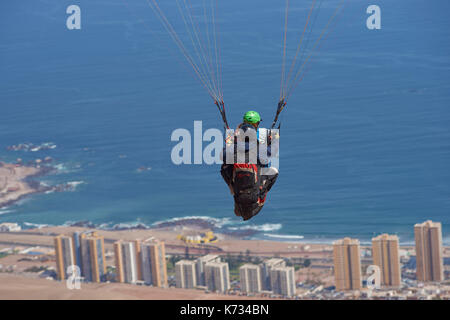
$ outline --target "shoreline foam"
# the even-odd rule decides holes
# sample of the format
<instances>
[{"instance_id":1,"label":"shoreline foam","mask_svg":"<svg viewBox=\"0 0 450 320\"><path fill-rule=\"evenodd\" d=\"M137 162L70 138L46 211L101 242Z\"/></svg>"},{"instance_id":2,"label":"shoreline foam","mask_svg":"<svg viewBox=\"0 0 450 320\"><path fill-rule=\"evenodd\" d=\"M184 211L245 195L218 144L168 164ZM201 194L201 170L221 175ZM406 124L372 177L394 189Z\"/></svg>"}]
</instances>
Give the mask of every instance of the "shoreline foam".
<instances>
[{"instance_id":1,"label":"shoreline foam","mask_svg":"<svg viewBox=\"0 0 450 320\"><path fill-rule=\"evenodd\" d=\"M171 224L160 223L148 225L140 221L125 223L94 223L90 221L67 221L60 225L32 223L28 222L21 223L24 229L31 229L36 226L47 227L75 227L93 229L112 232L117 231L152 231L175 232L179 233L188 232L202 232L206 230L210 230L219 235L232 239L238 240L261 241L273 241L283 243L316 244L317 245L329 245L341 238L336 236L327 238L307 236L296 234L291 234L269 233L263 229L265 224L236 231L234 226L239 224L239 222L226 222L232 228L226 227L219 223L223 227L219 228L211 223L199 225L195 222L199 220L204 222L210 220L205 216L200 220L198 216L192 217L169 219ZM400 245L405 246L414 246L414 239L405 238L400 240ZM361 238L355 237L360 240L360 244L364 246L371 245L371 238ZM448 237L443 236L443 246L449 246ZM211 218L216 221L223 220L218 218Z\"/></svg>"}]
</instances>

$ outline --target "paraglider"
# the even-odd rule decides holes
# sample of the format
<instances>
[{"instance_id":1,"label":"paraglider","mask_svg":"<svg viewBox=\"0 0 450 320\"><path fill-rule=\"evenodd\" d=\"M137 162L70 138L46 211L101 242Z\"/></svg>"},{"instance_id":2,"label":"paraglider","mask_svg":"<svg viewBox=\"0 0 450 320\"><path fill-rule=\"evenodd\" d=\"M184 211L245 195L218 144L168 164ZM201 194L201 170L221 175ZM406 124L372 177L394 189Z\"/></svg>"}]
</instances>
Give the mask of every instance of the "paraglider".
<instances>
[{"instance_id":1,"label":"paraglider","mask_svg":"<svg viewBox=\"0 0 450 320\"><path fill-rule=\"evenodd\" d=\"M271 144L273 139L279 139L278 135L272 136L271 132L263 134L258 127L261 120L259 113L255 111L247 111L243 118L243 123L238 126L238 131L224 149L223 154L223 163L221 169L221 175L229 187L234 198L235 206L234 211L237 216L241 216L244 220L248 220L260 212L264 205L267 194L274 184L278 176L278 169L271 166L269 160L277 151L278 143ZM227 148L229 144L233 145L232 153L227 153ZM267 144L264 152L260 152L261 144ZM251 159L251 153L254 153L254 159ZM231 154L232 160L228 159ZM251 138L246 140L245 136Z\"/></svg>"},{"instance_id":2,"label":"paraglider","mask_svg":"<svg viewBox=\"0 0 450 320\"><path fill-rule=\"evenodd\" d=\"M289 70L287 70L287 40L290 0L286 0L286 5L284 13L284 28L282 48L282 62L280 94L274 119L270 129L259 128L261 117L257 111L248 111L243 118L243 122L237 128L236 132L226 135L226 146L223 151L223 163L221 167L221 175L228 186L233 197L235 206L234 211L236 215L248 220L260 212L265 203L267 194L273 186L279 175L278 169L270 165L270 159L277 155L279 134L281 123L279 117L286 106L289 98L294 90L303 79L308 65L313 57L320 48L321 43L330 33L338 15L343 9L346 0L340 0L333 13L319 34L315 37L313 31L324 0L311 0L311 5L307 11L306 21L300 36L297 48L293 57ZM196 77L207 91L220 113L225 131L230 132L223 95L220 45L216 24L217 0L199 0L200 11L195 12L191 0L175 0L181 20L186 28L187 41L183 41L159 5L157 0L146 0L159 19L161 23L190 65ZM200 28L199 19L202 19L204 28ZM251 159L250 154L257 154L256 159ZM261 157L261 146L266 153ZM232 145L233 152L227 152ZM311 43L311 38L316 38Z\"/></svg>"}]
</instances>

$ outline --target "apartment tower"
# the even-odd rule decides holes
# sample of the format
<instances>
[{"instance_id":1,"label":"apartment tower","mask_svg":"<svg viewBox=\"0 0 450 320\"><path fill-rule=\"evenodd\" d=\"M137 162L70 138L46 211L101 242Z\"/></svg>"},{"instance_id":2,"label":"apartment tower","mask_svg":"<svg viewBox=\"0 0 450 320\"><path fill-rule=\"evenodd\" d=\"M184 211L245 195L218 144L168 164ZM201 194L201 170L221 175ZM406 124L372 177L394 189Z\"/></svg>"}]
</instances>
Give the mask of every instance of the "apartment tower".
<instances>
[{"instance_id":1,"label":"apartment tower","mask_svg":"<svg viewBox=\"0 0 450 320\"><path fill-rule=\"evenodd\" d=\"M116 266L116 278L117 282L124 283L135 283L138 279L138 261L136 251L136 242L124 241L120 240L114 243L115 260Z\"/></svg>"},{"instance_id":2,"label":"apartment tower","mask_svg":"<svg viewBox=\"0 0 450 320\"><path fill-rule=\"evenodd\" d=\"M228 263L222 262L210 262L205 265L205 280L207 288L212 291L216 291L224 293L230 288L229 273L229 268Z\"/></svg>"},{"instance_id":3,"label":"apartment tower","mask_svg":"<svg viewBox=\"0 0 450 320\"><path fill-rule=\"evenodd\" d=\"M220 262L220 256L216 255L209 254L198 258L196 261L197 282L198 287L199 286L205 286L207 285L205 281L205 267L207 263L214 262Z\"/></svg>"},{"instance_id":4,"label":"apartment tower","mask_svg":"<svg viewBox=\"0 0 450 320\"><path fill-rule=\"evenodd\" d=\"M241 291L248 293L257 293L261 292L262 288L261 279L261 270L260 266L251 264L245 264L239 268L240 274L240 281Z\"/></svg>"},{"instance_id":5,"label":"apartment tower","mask_svg":"<svg viewBox=\"0 0 450 320\"><path fill-rule=\"evenodd\" d=\"M279 258L273 258L266 260L260 265L261 271L261 278L262 290L268 291L272 291L271 284L271 272L272 268L281 267L285 267L286 265L284 260Z\"/></svg>"},{"instance_id":6,"label":"apartment tower","mask_svg":"<svg viewBox=\"0 0 450 320\"><path fill-rule=\"evenodd\" d=\"M425 222L414 226L416 249L416 266L417 280L424 282L436 282L443 281L444 277L442 241L442 227L440 223L429 220Z\"/></svg>"},{"instance_id":7,"label":"apartment tower","mask_svg":"<svg viewBox=\"0 0 450 320\"><path fill-rule=\"evenodd\" d=\"M97 282L103 281L104 276L106 273L105 252L104 247L104 238L98 235L94 231L90 233L82 233L80 237L81 257L82 273L86 281Z\"/></svg>"},{"instance_id":8,"label":"apartment tower","mask_svg":"<svg viewBox=\"0 0 450 320\"><path fill-rule=\"evenodd\" d=\"M70 266L76 265L75 253L74 251L72 238L67 236L60 235L54 238L55 251L58 279L61 280L67 279L68 275L67 272L67 268Z\"/></svg>"},{"instance_id":9,"label":"apartment tower","mask_svg":"<svg viewBox=\"0 0 450 320\"><path fill-rule=\"evenodd\" d=\"M168 287L167 276L167 271L165 253L165 247L164 242L160 241L145 241L140 244L141 270L143 280L146 284L150 284L156 287Z\"/></svg>"},{"instance_id":10,"label":"apartment tower","mask_svg":"<svg viewBox=\"0 0 450 320\"><path fill-rule=\"evenodd\" d=\"M379 267L381 272L381 285L389 287L401 287L401 271L399 251L399 241L398 237L394 235L382 234L372 239L372 248L373 264Z\"/></svg>"},{"instance_id":11,"label":"apartment tower","mask_svg":"<svg viewBox=\"0 0 450 320\"><path fill-rule=\"evenodd\" d=\"M275 267L270 270L271 274L270 276L271 282L271 286L273 293L289 297L292 297L295 293L295 278L294 267Z\"/></svg>"},{"instance_id":12,"label":"apartment tower","mask_svg":"<svg viewBox=\"0 0 450 320\"><path fill-rule=\"evenodd\" d=\"M179 288L193 289L197 286L196 271L196 262L187 260L179 260L175 265L176 283L176 287Z\"/></svg>"},{"instance_id":13,"label":"apartment tower","mask_svg":"<svg viewBox=\"0 0 450 320\"><path fill-rule=\"evenodd\" d=\"M361 266L360 257L360 245L357 239L344 238L333 243L333 256L334 260L335 282L336 290L340 291L347 290L358 290L362 288Z\"/></svg>"}]
</instances>

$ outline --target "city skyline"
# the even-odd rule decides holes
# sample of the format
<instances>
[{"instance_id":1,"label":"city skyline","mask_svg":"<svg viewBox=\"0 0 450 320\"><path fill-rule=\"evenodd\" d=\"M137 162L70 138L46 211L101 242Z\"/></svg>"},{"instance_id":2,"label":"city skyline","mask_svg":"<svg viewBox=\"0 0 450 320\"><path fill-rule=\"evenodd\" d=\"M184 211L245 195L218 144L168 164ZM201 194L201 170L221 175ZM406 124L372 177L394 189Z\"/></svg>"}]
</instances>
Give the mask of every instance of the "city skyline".
<instances>
[{"instance_id":1,"label":"city skyline","mask_svg":"<svg viewBox=\"0 0 450 320\"><path fill-rule=\"evenodd\" d=\"M169 288L164 241L151 238L143 241L139 239L131 240L118 240L113 243L113 249L115 260L115 281L135 284L142 280L144 284ZM82 264L84 281L100 282L105 275L104 238L92 230L82 232L74 232L72 236L60 235L54 237L55 254L58 280L63 280L67 278L65 269L71 264ZM245 263L238 266L239 282L240 291L247 294L262 294L266 292L286 297L295 297L297 282L295 268L286 265L286 259L281 257L271 257L262 260L259 264ZM207 254L194 259L182 259L175 262L173 266L174 274L173 285L178 288L191 289L203 288L211 291L224 293L231 289L229 263L222 261L222 255L214 254ZM335 291L360 291L365 289L364 278L362 274L363 266L361 260L367 253L362 252L359 240L346 237L332 243L334 282ZM429 277L443 273L442 263L441 224L428 220L414 225L417 249L416 262L417 282L441 282L443 278L428 279L419 277L422 271L421 266L427 268ZM397 235L381 234L372 239L370 254L372 264L380 268L380 283L383 288L400 288L405 286L402 277L402 269L399 239ZM77 260L77 252L80 253L81 261Z\"/></svg>"}]
</instances>

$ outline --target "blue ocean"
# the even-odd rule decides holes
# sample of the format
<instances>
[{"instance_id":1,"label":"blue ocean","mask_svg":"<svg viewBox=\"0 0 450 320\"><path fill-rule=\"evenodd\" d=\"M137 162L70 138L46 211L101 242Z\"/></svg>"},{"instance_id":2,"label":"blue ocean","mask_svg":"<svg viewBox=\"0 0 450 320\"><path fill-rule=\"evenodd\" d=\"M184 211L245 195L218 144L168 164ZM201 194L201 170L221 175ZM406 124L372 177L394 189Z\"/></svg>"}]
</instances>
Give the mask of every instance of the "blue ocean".
<instances>
[{"instance_id":1,"label":"blue ocean","mask_svg":"<svg viewBox=\"0 0 450 320\"><path fill-rule=\"evenodd\" d=\"M199 217L214 224L217 229L254 230L253 238L301 240L307 242L325 242L346 236L355 237L364 242L381 233L398 234L402 243L413 243L413 225L429 219L442 223L444 243L450 244L450 26L448 19L450 2L445 0L420 0L376 1L381 10L381 29L368 30L366 9L374 1L348 0L338 20L309 65L304 78L295 89L282 115L280 147L280 176L268 196L264 209L247 223L234 216L232 198L220 175L220 165L174 165L171 159L172 132L180 127L193 132L194 121L202 121L203 130L223 127L216 107L165 30L146 0L7 0L0 3L0 161L12 162L19 158L27 160L52 156L56 172L37 179L48 185L72 183L73 191L36 194L0 211L0 222L19 222L22 226L55 225L84 221L105 226L142 224L150 227L159 222ZM222 66L224 99L230 126L237 126L246 110L258 110L263 117L262 126L270 127L279 97L283 50L285 1L230 0L217 2L217 22ZM286 57L293 59L311 1L290 0ZM69 30L66 25L68 5L77 4L81 10L81 30ZM157 1L183 37L183 22L176 19L176 1ZM53 144L53 149L11 151L6 148L20 143ZM331 16L341 0L324 0L320 15ZM326 20L318 17L317 35ZM203 2L191 0L193 6Z\"/></svg>"}]
</instances>

